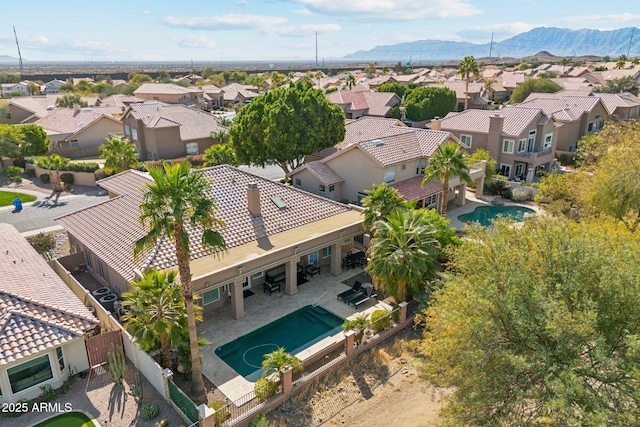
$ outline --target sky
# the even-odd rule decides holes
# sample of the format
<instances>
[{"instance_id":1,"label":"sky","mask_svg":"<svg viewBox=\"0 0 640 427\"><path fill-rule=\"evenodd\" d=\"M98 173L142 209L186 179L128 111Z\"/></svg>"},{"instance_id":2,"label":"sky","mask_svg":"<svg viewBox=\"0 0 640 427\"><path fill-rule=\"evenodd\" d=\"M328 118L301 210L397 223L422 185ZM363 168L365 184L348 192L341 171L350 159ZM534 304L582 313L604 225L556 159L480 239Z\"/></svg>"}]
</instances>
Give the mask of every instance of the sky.
<instances>
[{"instance_id":1,"label":"sky","mask_svg":"<svg viewBox=\"0 0 640 427\"><path fill-rule=\"evenodd\" d=\"M347 54L377 46L427 39L432 39L489 43L492 32L496 42L540 26L576 29L585 28L608 30L634 26L640 28L640 11L635 0L619 0L611 3L593 0L283 0L130 0L88 1L66 0L62 2L32 0L25 4L19 1L5 1L2 6L3 22L0 26L0 55L18 57L13 30L15 25L23 59L30 61L204 61L216 64L226 61L252 60L259 61L315 61L317 36L318 61L327 65Z\"/></svg>"}]
</instances>

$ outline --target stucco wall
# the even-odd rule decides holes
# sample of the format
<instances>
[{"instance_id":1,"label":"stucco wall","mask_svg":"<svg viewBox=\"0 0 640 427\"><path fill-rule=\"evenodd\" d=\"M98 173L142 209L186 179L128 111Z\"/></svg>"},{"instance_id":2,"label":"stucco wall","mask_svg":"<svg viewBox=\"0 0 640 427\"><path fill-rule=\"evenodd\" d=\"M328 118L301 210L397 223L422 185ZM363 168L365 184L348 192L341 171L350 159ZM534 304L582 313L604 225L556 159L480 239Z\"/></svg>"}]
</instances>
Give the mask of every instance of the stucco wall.
<instances>
[{"instance_id":1,"label":"stucco wall","mask_svg":"<svg viewBox=\"0 0 640 427\"><path fill-rule=\"evenodd\" d=\"M341 176L346 179L341 188L341 199L347 199L352 202L357 202L358 194L360 192L371 189L373 184L381 184L383 181L383 169L372 159L358 148L354 148L343 154L328 161L327 164Z\"/></svg>"}]
</instances>

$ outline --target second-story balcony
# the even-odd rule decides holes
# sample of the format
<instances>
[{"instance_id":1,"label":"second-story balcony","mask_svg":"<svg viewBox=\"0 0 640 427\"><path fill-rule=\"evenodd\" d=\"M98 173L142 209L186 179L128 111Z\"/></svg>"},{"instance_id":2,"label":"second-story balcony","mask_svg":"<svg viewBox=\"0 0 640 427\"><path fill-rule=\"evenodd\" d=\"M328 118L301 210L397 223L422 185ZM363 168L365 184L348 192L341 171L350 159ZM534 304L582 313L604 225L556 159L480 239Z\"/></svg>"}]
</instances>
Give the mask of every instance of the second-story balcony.
<instances>
[{"instance_id":1,"label":"second-story balcony","mask_svg":"<svg viewBox=\"0 0 640 427\"><path fill-rule=\"evenodd\" d=\"M530 164L536 165L545 164L554 160L554 153L552 148L548 148L540 151L528 152L516 152L514 155L516 161L523 161Z\"/></svg>"}]
</instances>

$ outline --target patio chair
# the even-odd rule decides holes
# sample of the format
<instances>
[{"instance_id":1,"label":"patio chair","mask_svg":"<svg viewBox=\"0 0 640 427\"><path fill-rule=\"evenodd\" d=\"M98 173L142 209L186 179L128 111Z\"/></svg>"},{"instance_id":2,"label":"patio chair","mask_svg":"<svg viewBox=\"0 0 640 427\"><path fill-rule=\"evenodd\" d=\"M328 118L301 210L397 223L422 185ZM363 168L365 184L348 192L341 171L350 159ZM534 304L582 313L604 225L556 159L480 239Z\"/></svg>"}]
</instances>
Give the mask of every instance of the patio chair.
<instances>
[{"instance_id":1,"label":"patio chair","mask_svg":"<svg viewBox=\"0 0 640 427\"><path fill-rule=\"evenodd\" d=\"M373 298L377 298L377 294L374 293L374 289L372 285L366 285L363 290L359 294L348 299L347 302L349 304L353 304L356 308L363 303Z\"/></svg>"},{"instance_id":2,"label":"patio chair","mask_svg":"<svg viewBox=\"0 0 640 427\"><path fill-rule=\"evenodd\" d=\"M281 291L281 283L280 281L276 282L265 281L263 287L263 292L267 292L268 290L270 297L272 293L276 291L279 292Z\"/></svg>"},{"instance_id":3,"label":"patio chair","mask_svg":"<svg viewBox=\"0 0 640 427\"><path fill-rule=\"evenodd\" d=\"M360 293L360 291L362 284L361 282L356 280L352 288L337 295L337 300L342 300L346 303L348 299Z\"/></svg>"}]
</instances>

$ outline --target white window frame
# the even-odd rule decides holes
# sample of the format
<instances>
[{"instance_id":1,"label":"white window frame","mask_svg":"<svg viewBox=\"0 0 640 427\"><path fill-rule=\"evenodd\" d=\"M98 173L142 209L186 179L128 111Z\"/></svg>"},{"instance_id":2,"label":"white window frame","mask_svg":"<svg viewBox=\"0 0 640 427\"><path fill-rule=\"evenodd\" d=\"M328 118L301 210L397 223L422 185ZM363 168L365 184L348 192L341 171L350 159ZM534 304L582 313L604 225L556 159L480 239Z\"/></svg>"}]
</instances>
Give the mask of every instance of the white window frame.
<instances>
[{"instance_id":1,"label":"white window frame","mask_svg":"<svg viewBox=\"0 0 640 427\"><path fill-rule=\"evenodd\" d=\"M331 193L335 191L335 186L333 185L329 185L329 190L328 188L329 193Z\"/></svg>"},{"instance_id":2,"label":"white window frame","mask_svg":"<svg viewBox=\"0 0 640 427\"><path fill-rule=\"evenodd\" d=\"M307 257L308 263L309 264L313 264L318 262L318 251L314 251L314 252L309 253Z\"/></svg>"},{"instance_id":3,"label":"white window frame","mask_svg":"<svg viewBox=\"0 0 640 427\"><path fill-rule=\"evenodd\" d=\"M594 131L594 122L592 121L590 122L588 122L587 129L587 133L590 133Z\"/></svg>"},{"instance_id":4,"label":"white window frame","mask_svg":"<svg viewBox=\"0 0 640 427\"><path fill-rule=\"evenodd\" d=\"M438 197L438 193L429 196L424 199L424 206L428 209L435 208L437 207Z\"/></svg>"},{"instance_id":5,"label":"white window frame","mask_svg":"<svg viewBox=\"0 0 640 427\"><path fill-rule=\"evenodd\" d=\"M544 143L543 147L544 149L548 148L552 146L553 137L553 133L546 133L544 137Z\"/></svg>"},{"instance_id":6,"label":"white window frame","mask_svg":"<svg viewBox=\"0 0 640 427\"><path fill-rule=\"evenodd\" d=\"M503 143L502 152L505 153L509 154L513 154L514 150L515 141L513 140L507 139L503 139Z\"/></svg>"},{"instance_id":7,"label":"white window frame","mask_svg":"<svg viewBox=\"0 0 640 427\"><path fill-rule=\"evenodd\" d=\"M192 143L194 142L190 143L186 143L185 145L186 149L186 153L189 155L196 155L200 152L199 151L198 143ZM194 149L195 147L195 151Z\"/></svg>"},{"instance_id":8,"label":"white window frame","mask_svg":"<svg viewBox=\"0 0 640 427\"><path fill-rule=\"evenodd\" d=\"M131 128L131 137L133 141L138 141L138 132L136 128Z\"/></svg>"},{"instance_id":9,"label":"white window frame","mask_svg":"<svg viewBox=\"0 0 640 427\"><path fill-rule=\"evenodd\" d=\"M57 348L56 346L56 357L58 362L58 366L60 370L60 373L64 371L66 367L65 363L64 352L62 346L58 346Z\"/></svg>"},{"instance_id":10,"label":"white window frame","mask_svg":"<svg viewBox=\"0 0 640 427\"><path fill-rule=\"evenodd\" d=\"M326 186L322 184L320 184L319 187L319 192L324 194L326 191Z\"/></svg>"},{"instance_id":11,"label":"white window frame","mask_svg":"<svg viewBox=\"0 0 640 427\"><path fill-rule=\"evenodd\" d=\"M416 163L416 175L420 175L424 174L424 170L427 166L427 159L418 159Z\"/></svg>"},{"instance_id":12,"label":"white window frame","mask_svg":"<svg viewBox=\"0 0 640 427\"><path fill-rule=\"evenodd\" d=\"M519 139L518 144L518 152L521 153L526 151L527 139L525 138L521 139Z\"/></svg>"},{"instance_id":13,"label":"white window frame","mask_svg":"<svg viewBox=\"0 0 640 427\"><path fill-rule=\"evenodd\" d=\"M327 247L322 248L322 258L325 259L331 257L331 246L327 246Z\"/></svg>"},{"instance_id":14,"label":"white window frame","mask_svg":"<svg viewBox=\"0 0 640 427\"><path fill-rule=\"evenodd\" d=\"M525 173L523 173L524 166L522 163L518 163L515 167L515 173L514 171L515 176L521 176Z\"/></svg>"},{"instance_id":15,"label":"white window frame","mask_svg":"<svg viewBox=\"0 0 640 427\"><path fill-rule=\"evenodd\" d=\"M23 362L15 366L8 368L6 373L10 388L11 392L15 395L24 391L34 389L32 388L37 387L44 383L49 381L55 377L54 373L52 360L50 354L46 352L46 354L37 356L33 358ZM33 384L28 387L15 391L12 382L9 370L14 370L14 374L16 369L17 368L32 363L37 360L44 358L45 356L48 360L51 377L45 379L37 383Z\"/></svg>"},{"instance_id":16,"label":"white window frame","mask_svg":"<svg viewBox=\"0 0 640 427\"><path fill-rule=\"evenodd\" d=\"M470 148L472 147L472 135L462 134L460 136L460 141L465 147ZM464 141L466 140L464 139L468 139L468 143Z\"/></svg>"},{"instance_id":17,"label":"white window frame","mask_svg":"<svg viewBox=\"0 0 640 427\"><path fill-rule=\"evenodd\" d=\"M391 183L395 181L396 174L395 169L395 167L389 167L384 169L383 174L383 182L386 183Z\"/></svg>"},{"instance_id":18,"label":"white window frame","mask_svg":"<svg viewBox=\"0 0 640 427\"><path fill-rule=\"evenodd\" d=\"M127 137L131 135L131 133L130 126L128 124L124 124L124 133Z\"/></svg>"},{"instance_id":19,"label":"white window frame","mask_svg":"<svg viewBox=\"0 0 640 427\"><path fill-rule=\"evenodd\" d=\"M213 303L219 301L221 296L221 292L220 288L216 288L203 292L200 296L200 302L202 306L205 306ZM213 292L217 292L217 298L209 301L210 302L205 302L205 294L209 294Z\"/></svg>"},{"instance_id":20,"label":"white window frame","mask_svg":"<svg viewBox=\"0 0 640 427\"><path fill-rule=\"evenodd\" d=\"M261 271L256 273L251 276L252 280L258 279L262 277L263 276L263 272Z\"/></svg>"},{"instance_id":21,"label":"white window frame","mask_svg":"<svg viewBox=\"0 0 640 427\"><path fill-rule=\"evenodd\" d=\"M506 176L508 179L510 176L510 174L512 166L511 164L507 164L501 163L500 166L500 175ZM508 174L504 174L503 171L504 169L508 169L509 173Z\"/></svg>"}]
</instances>

